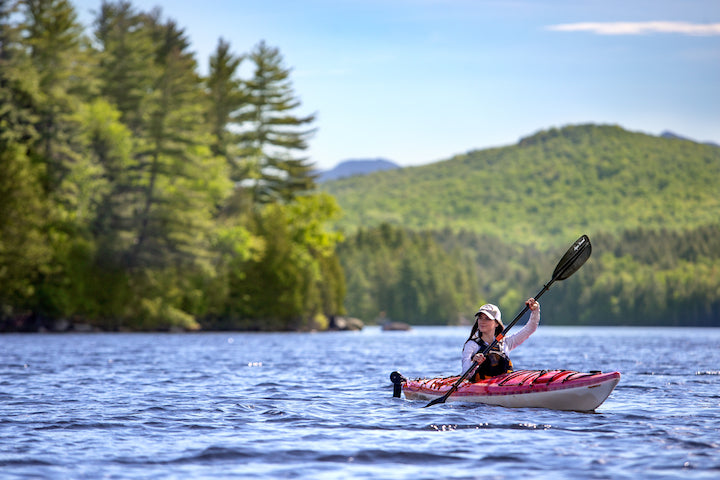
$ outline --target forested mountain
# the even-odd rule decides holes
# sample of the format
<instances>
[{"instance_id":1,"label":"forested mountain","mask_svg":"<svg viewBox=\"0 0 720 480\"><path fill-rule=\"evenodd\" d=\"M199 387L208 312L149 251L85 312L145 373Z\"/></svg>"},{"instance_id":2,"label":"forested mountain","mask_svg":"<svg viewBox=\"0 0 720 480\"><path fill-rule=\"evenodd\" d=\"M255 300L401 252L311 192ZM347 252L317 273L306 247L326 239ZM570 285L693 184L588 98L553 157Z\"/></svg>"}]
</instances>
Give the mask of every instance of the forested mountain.
<instances>
[{"instance_id":1,"label":"forested mountain","mask_svg":"<svg viewBox=\"0 0 720 480\"><path fill-rule=\"evenodd\" d=\"M556 261L578 236L588 233L594 246L592 259L570 280L553 288L543 300L543 323L649 325L720 325L720 182L720 148L679 139L669 139L631 132L615 126L581 125L539 132L509 147L470 152L439 163L330 182L323 186L336 197L346 216L338 224L349 239L338 248L347 279L347 310L369 317L379 311L411 323L445 323L468 317L481 302L498 303L504 311L514 312L549 279Z\"/></svg>"},{"instance_id":2,"label":"forested mountain","mask_svg":"<svg viewBox=\"0 0 720 480\"><path fill-rule=\"evenodd\" d=\"M326 182L331 180L335 180L356 175L363 175L379 171L383 171L400 168L397 164L386 159L379 158L375 159L353 159L342 161L330 170L323 171L319 172L317 182Z\"/></svg>"},{"instance_id":3,"label":"forested mountain","mask_svg":"<svg viewBox=\"0 0 720 480\"><path fill-rule=\"evenodd\" d=\"M671 131L663 131L660 135L660 137L670 139L685 140L692 141L696 141L694 140L689 138L681 135L679 135ZM714 142L701 142L707 145L718 147L720 147L720 145Z\"/></svg>"},{"instance_id":4,"label":"forested mountain","mask_svg":"<svg viewBox=\"0 0 720 480\"><path fill-rule=\"evenodd\" d=\"M368 227L386 223L418 230L466 230L495 236L508 243L557 245L577 236L578 232L592 234L599 232L617 233L635 228L683 230L717 222L720 209L720 148L688 141L668 139L628 131L616 126L580 125L543 131L523 139L517 145L469 152L438 163L329 182L322 187L336 197L345 214L339 226L350 232L358 226Z\"/></svg>"}]
</instances>

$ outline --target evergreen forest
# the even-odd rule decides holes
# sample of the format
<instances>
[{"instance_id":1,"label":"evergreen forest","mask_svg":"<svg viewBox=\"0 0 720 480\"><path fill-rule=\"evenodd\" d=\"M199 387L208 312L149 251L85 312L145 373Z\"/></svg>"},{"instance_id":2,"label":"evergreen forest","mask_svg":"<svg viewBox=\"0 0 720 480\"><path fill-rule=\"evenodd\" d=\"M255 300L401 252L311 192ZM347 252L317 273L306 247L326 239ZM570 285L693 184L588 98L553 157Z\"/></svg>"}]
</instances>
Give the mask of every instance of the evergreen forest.
<instances>
[{"instance_id":1,"label":"evergreen forest","mask_svg":"<svg viewBox=\"0 0 720 480\"><path fill-rule=\"evenodd\" d=\"M208 75L201 76L185 30L159 10L141 11L127 1L102 1L90 30L79 24L76 10L68 0L0 0L0 330L56 329L59 321L108 331L220 328L275 330L325 328L328 315L343 313L344 279L334 245L342 238L326 226L340 211L332 196L316 191L312 162L303 154L313 134L315 115L301 114L301 104L280 51L260 40L248 53L236 53L221 37L208 63Z\"/></svg>"}]
</instances>

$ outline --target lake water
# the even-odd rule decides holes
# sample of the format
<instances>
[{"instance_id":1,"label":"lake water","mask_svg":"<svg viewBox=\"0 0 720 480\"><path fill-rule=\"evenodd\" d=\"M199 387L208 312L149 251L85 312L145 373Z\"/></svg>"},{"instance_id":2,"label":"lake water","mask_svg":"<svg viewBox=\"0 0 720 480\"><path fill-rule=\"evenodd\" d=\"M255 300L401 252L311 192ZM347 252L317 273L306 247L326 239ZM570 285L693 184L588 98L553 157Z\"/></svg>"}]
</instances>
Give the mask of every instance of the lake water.
<instances>
[{"instance_id":1,"label":"lake water","mask_svg":"<svg viewBox=\"0 0 720 480\"><path fill-rule=\"evenodd\" d=\"M542 327L512 355L516 368L620 371L623 376L615 391L594 414L448 403L422 409L425 403L393 398L389 374L396 369L408 377L460 374L460 350L470 328L423 327L409 332L383 332L373 327L360 332L317 333L83 334L0 334L0 479L158 479L239 478L360 479L604 479L668 478L711 479L720 478L720 329Z\"/></svg>"}]
</instances>

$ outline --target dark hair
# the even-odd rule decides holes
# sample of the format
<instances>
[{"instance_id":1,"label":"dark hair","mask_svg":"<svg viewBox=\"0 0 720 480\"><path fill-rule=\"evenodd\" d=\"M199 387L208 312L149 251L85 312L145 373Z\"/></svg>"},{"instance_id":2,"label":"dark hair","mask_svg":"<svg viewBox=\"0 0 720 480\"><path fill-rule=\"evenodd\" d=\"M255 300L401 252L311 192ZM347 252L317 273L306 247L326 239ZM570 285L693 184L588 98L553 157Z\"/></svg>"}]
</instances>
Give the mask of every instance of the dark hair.
<instances>
[{"instance_id":1,"label":"dark hair","mask_svg":"<svg viewBox=\"0 0 720 480\"><path fill-rule=\"evenodd\" d=\"M466 342L472 339L472 338L478 330L478 321L477 323L478 318L476 316L476 319L474 323L470 334Z\"/></svg>"},{"instance_id":2,"label":"dark hair","mask_svg":"<svg viewBox=\"0 0 720 480\"><path fill-rule=\"evenodd\" d=\"M475 315L475 321L472 328L471 332L466 342L472 339L472 338L478 330L478 325L479 315ZM493 319L494 322L496 322L495 332L495 336L501 334L504 329L502 325L497 320Z\"/></svg>"}]
</instances>

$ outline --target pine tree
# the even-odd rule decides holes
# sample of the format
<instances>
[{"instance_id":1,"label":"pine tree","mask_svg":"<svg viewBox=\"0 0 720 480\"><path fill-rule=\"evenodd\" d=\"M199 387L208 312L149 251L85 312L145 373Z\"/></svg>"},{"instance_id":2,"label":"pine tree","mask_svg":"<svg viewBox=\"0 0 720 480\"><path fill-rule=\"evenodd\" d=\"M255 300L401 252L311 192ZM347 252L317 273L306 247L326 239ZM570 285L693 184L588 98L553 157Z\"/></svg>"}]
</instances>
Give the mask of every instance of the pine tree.
<instances>
[{"instance_id":1,"label":"pine tree","mask_svg":"<svg viewBox=\"0 0 720 480\"><path fill-rule=\"evenodd\" d=\"M267 46L264 41L256 46L249 57L254 66L254 75L247 82L248 103L238 112L237 121L242 129L239 138L243 153L242 167L251 181L253 196L256 202L288 201L299 194L315 188L315 177L312 172L312 166L306 157L294 157L295 153L307 150L307 142L315 129L301 129L315 121L315 115L298 116L293 112L302 104L295 96L290 79L291 70L283 66L283 59L278 49Z\"/></svg>"},{"instance_id":2,"label":"pine tree","mask_svg":"<svg viewBox=\"0 0 720 480\"><path fill-rule=\"evenodd\" d=\"M42 97L38 107L36 129L39 134L37 151L47 165L46 189L65 208L72 210L77 199L71 185L64 185L64 181L74 168L84 168L80 146L76 143L80 126L75 116L82 100L89 98L93 88L89 69L92 64L91 53L83 35L83 26L78 22L74 7L66 0L21 0L25 21L24 41L29 48L31 61L38 74L38 86Z\"/></svg>"},{"instance_id":3,"label":"pine tree","mask_svg":"<svg viewBox=\"0 0 720 480\"><path fill-rule=\"evenodd\" d=\"M38 135L35 127L37 120L35 113L39 107L38 73L34 68L23 44L22 35L23 25L13 21L12 17L18 13L18 7L15 1L7 0L0 0L0 106L0 120L2 127L0 131L0 140L6 145L10 143L29 144L36 139Z\"/></svg>"},{"instance_id":4,"label":"pine tree","mask_svg":"<svg viewBox=\"0 0 720 480\"><path fill-rule=\"evenodd\" d=\"M128 1L103 2L94 23L94 35L98 46L100 59L97 74L100 80L100 92L111 104L96 103L87 112L91 124L87 132L90 151L103 166L109 187L100 204L98 215L93 224L93 231L99 242L99 262L106 268L129 269L131 252L137 240L138 230L137 214L146 195L147 167L141 160L148 149L149 111L157 97L156 90L161 70L156 63L155 47L152 36L152 19L147 15L136 11Z\"/></svg>"},{"instance_id":5,"label":"pine tree","mask_svg":"<svg viewBox=\"0 0 720 480\"><path fill-rule=\"evenodd\" d=\"M230 128L236 121L236 112L240 110L247 101L242 80L238 76L238 69L245 57L235 55L230 52L230 44L221 38L218 43L215 51L211 56L209 64L209 74L206 80L207 90L210 103L208 115L208 123L214 136L212 148L213 153L225 158L231 170L232 181L239 182L243 179L240 175L238 169L238 154L235 136Z\"/></svg>"},{"instance_id":6,"label":"pine tree","mask_svg":"<svg viewBox=\"0 0 720 480\"><path fill-rule=\"evenodd\" d=\"M15 13L14 2L0 0L0 220L0 319L14 315L25 309L30 308L39 272L50 260L50 254L43 228L47 212L41 185L42 166L33 164L28 154L28 146L37 136L34 112L39 101L36 74L21 44L20 27L10 19Z\"/></svg>"},{"instance_id":7,"label":"pine tree","mask_svg":"<svg viewBox=\"0 0 720 480\"><path fill-rule=\"evenodd\" d=\"M110 267L124 269L134 306L123 314L135 328L160 328L175 325L191 328L198 327L193 317L203 308L200 291L212 275L211 263L215 260L216 225L214 219L231 188L225 163L211 152L212 137L205 118L208 102L186 34L173 20L163 20L159 9L149 13L135 12L127 2L105 3L97 21L95 34L102 52L101 72L102 90L113 106L96 105L110 118L116 110L119 115L93 131L93 152L101 158L110 187L104 200L102 213L95 225L97 233L104 236L100 246L115 258Z\"/></svg>"},{"instance_id":8,"label":"pine tree","mask_svg":"<svg viewBox=\"0 0 720 480\"><path fill-rule=\"evenodd\" d=\"M122 260L124 252L128 252L134 241L132 226L135 209L139 201L139 191L135 184L138 163L133 156L133 141L131 132L120 120L121 114L115 107L103 99L98 99L82 109L81 117L85 126L84 135L88 156L101 167L104 184L98 195L96 214L89 223L89 227L98 245L97 263L105 268L116 269L123 267Z\"/></svg>"},{"instance_id":9,"label":"pine tree","mask_svg":"<svg viewBox=\"0 0 720 480\"><path fill-rule=\"evenodd\" d=\"M204 122L199 121L207 110L201 82L197 74L195 61L188 49L189 43L183 31L172 21L161 23L157 14L150 15L156 47L155 59L162 72L154 87L154 97L150 108L143 149L136 154L144 174L142 199L136 219L137 233L134 248L129 252L128 261L132 267L161 267L171 265L191 265L207 259L209 252L209 235L212 229L211 220L216 207L226 195L229 186L223 166L209 151L210 135Z\"/></svg>"},{"instance_id":10,"label":"pine tree","mask_svg":"<svg viewBox=\"0 0 720 480\"><path fill-rule=\"evenodd\" d=\"M246 56L231 53L229 44L221 38L209 61L209 74L205 81L209 105L207 115L207 122L213 135L211 148L213 153L225 159L231 180L235 186L232 195L222 209L221 215L227 219L248 214L252 211L252 200L250 192L244 187L248 172L243 167L244 163L237 131L242 120L242 109L247 105L248 99L245 83L239 76L238 70ZM240 221L237 217L234 222Z\"/></svg>"},{"instance_id":11,"label":"pine tree","mask_svg":"<svg viewBox=\"0 0 720 480\"><path fill-rule=\"evenodd\" d=\"M211 138L209 128L202 120L207 110L206 98L186 34L173 20L162 21L159 9L149 13L136 13L126 1L113 4L105 3L96 23L96 35L103 53L101 68L102 88L121 113L121 118L134 134L133 158L114 183L114 190L125 193L125 205L117 204L115 210L129 216L120 223L132 240L123 257L123 265L131 270L177 267L191 267L207 260L210 255L210 235L212 231L212 216L227 194L229 185L224 167L210 151Z\"/></svg>"},{"instance_id":12,"label":"pine tree","mask_svg":"<svg viewBox=\"0 0 720 480\"><path fill-rule=\"evenodd\" d=\"M53 257L44 268L37 282L35 311L41 315L56 316L76 315L82 308L81 304L85 299L81 291L85 270L92 262L94 246L87 227L94 216L99 192L103 184L101 167L85 154L83 142L83 127L79 114L85 103L96 91L91 71L95 58L72 5L67 0L20 0L19 5L23 47L27 53L37 83L38 101L33 104L34 129L37 133L37 138L26 143L28 155L42 173L42 197L47 206L43 229Z\"/></svg>"},{"instance_id":13,"label":"pine tree","mask_svg":"<svg viewBox=\"0 0 720 480\"><path fill-rule=\"evenodd\" d=\"M151 35L152 31L149 17L136 11L128 1L107 2L103 1L100 11L94 23L94 35L101 49L99 74L101 94L110 100L121 113L121 120L135 135L142 136L147 120L148 110L153 98L147 93L152 91L160 73L155 61L155 47Z\"/></svg>"}]
</instances>

